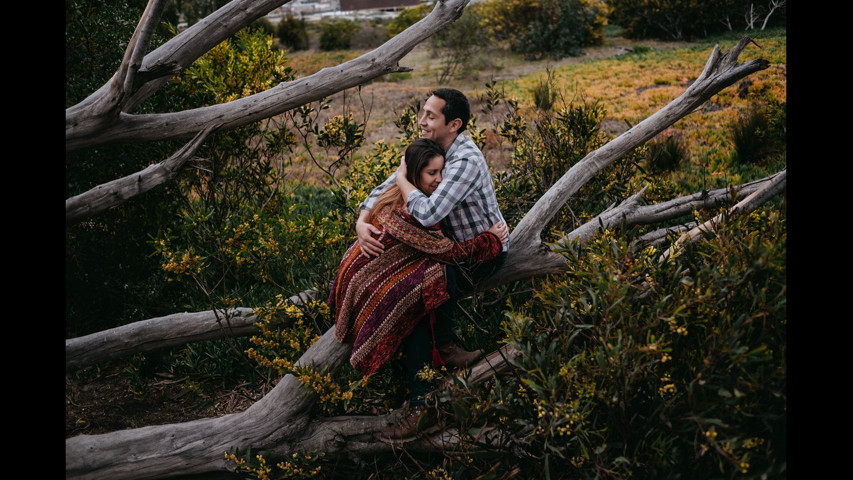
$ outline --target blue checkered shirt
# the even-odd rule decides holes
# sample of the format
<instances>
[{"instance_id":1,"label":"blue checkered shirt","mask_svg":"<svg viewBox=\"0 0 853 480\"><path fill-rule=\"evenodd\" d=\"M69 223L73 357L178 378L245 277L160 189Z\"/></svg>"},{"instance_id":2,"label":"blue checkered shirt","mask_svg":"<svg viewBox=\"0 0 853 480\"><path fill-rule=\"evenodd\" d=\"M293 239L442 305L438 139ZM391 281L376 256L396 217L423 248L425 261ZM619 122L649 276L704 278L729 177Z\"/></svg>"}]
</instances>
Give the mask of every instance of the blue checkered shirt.
<instances>
[{"instance_id":1,"label":"blue checkered shirt","mask_svg":"<svg viewBox=\"0 0 853 480\"><path fill-rule=\"evenodd\" d=\"M424 226L432 226L445 219L444 230L458 242L469 240L488 229L498 221L506 223L498 205L492 178L483 154L473 141L465 135L459 134L447 150L441 183L431 196L427 196L419 190L412 191L407 200L407 211ZM387 180L373 190L360 206L361 209L370 209L379 195L389 186L396 182L396 175L392 174ZM508 251L508 237L503 243L503 250Z\"/></svg>"}]
</instances>

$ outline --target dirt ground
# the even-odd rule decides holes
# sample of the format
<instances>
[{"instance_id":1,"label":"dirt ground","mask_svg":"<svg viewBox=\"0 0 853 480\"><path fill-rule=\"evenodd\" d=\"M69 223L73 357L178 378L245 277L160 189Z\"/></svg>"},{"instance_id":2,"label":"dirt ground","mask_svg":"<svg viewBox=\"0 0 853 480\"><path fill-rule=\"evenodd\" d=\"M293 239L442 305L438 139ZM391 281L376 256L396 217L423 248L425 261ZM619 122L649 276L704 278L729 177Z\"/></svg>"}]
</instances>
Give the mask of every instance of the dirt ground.
<instances>
[{"instance_id":1,"label":"dirt ground","mask_svg":"<svg viewBox=\"0 0 853 480\"><path fill-rule=\"evenodd\" d=\"M83 379L74 374L66 374L65 407L65 434L67 438L81 434L97 434L138 427L183 422L201 418L216 417L245 410L273 387L265 384L251 385L236 384L214 390L212 394L191 387L194 383L184 378L170 378L165 375L158 375L159 380L149 386L146 392L135 392L129 375L123 372L125 366L116 364L105 371L88 369Z\"/></svg>"}]
</instances>

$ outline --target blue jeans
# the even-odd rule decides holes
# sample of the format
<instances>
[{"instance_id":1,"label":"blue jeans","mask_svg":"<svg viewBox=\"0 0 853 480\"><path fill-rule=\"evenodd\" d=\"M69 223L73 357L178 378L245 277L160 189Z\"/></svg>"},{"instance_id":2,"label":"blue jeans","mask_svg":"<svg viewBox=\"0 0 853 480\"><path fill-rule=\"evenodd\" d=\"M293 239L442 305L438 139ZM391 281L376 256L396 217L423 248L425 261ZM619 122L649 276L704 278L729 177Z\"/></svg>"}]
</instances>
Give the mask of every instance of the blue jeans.
<instances>
[{"instance_id":1,"label":"blue jeans","mask_svg":"<svg viewBox=\"0 0 853 480\"><path fill-rule=\"evenodd\" d=\"M475 285L496 272L503 266L507 253L502 251L494 260L478 264L446 265L447 288L451 298L437 309L434 328L435 342L436 346L451 342L461 343L452 328L454 314L460 294L473 292ZM408 400L410 405L419 405L424 403L426 394L434 388L431 382L418 378L417 373L432 363L433 333L427 316L418 323L410 334L402 341L401 348L403 355L403 366L409 382L409 390Z\"/></svg>"}]
</instances>

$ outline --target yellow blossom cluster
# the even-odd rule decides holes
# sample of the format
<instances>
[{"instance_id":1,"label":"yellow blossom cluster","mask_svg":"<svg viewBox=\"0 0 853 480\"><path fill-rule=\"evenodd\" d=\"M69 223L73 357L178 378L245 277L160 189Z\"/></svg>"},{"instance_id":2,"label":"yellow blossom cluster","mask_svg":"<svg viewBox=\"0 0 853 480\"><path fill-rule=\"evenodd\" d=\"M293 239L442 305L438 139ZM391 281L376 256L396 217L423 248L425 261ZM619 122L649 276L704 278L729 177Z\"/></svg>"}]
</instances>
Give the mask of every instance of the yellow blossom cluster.
<instances>
[{"instance_id":1,"label":"yellow blossom cluster","mask_svg":"<svg viewBox=\"0 0 853 480\"><path fill-rule=\"evenodd\" d=\"M199 274L203 267L202 261L200 255L195 255L189 251L181 253L176 252L164 251L166 261L161 265L164 271L174 275L186 275Z\"/></svg>"},{"instance_id":2,"label":"yellow blossom cluster","mask_svg":"<svg viewBox=\"0 0 853 480\"><path fill-rule=\"evenodd\" d=\"M662 396L666 396L666 395L675 393L676 388L669 374L665 374L660 380L663 385L659 389L659 394Z\"/></svg>"},{"instance_id":3,"label":"yellow blossom cluster","mask_svg":"<svg viewBox=\"0 0 853 480\"><path fill-rule=\"evenodd\" d=\"M256 465L250 465L245 458L240 458L236 454L225 452L225 459L233 463L239 470L252 476L260 480L271 480L271 478L294 479L310 478L319 475L322 470L322 465L312 465L317 463L317 458L310 454L302 455L298 453L293 453L290 459L279 462L275 466L279 469L272 478L273 470L266 459L263 455L254 455Z\"/></svg>"}]
</instances>

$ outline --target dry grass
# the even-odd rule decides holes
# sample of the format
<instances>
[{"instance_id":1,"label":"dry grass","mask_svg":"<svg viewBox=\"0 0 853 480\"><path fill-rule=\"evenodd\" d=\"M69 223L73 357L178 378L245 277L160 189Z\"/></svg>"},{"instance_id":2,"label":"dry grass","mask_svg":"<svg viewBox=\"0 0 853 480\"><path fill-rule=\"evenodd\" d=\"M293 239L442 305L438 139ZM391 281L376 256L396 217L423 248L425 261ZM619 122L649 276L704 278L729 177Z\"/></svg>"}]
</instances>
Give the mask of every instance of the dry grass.
<instances>
[{"instance_id":1,"label":"dry grass","mask_svg":"<svg viewBox=\"0 0 853 480\"><path fill-rule=\"evenodd\" d=\"M481 112L487 82L494 82L521 105L531 105L533 87L543 80L548 69L553 72L555 87L565 101L599 100L609 112L602 129L615 135L644 119L682 93L686 85L701 72L714 45L682 42L633 41L618 37L607 37L604 45L585 49L584 55L556 60L527 61L497 48L479 52L448 85L466 92L472 103L472 112L478 116L478 128L492 127L492 123ZM438 85L441 64L423 43L403 58L400 65L412 68L410 73L387 75L362 86L331 96L331 107L324 115L324 119L350 110L356 118L366 122L364 153L378 140L393 141L399 134L394 122L407 107L423 102ZM771 61L771 68L753 75L746 86L732 86L717 95L708 108L680 120L674 127L686 131L685 137L696 147L690 150L695 162L712 163L729 154L728 141L721 132L746 104L737 88L746 88L753 93L761 91L784 101L786 93L785 70L786 37L775 37L760 41L761 49L747 48L740 61L761 56ZM301 77L359 56L366 51L328 52L309 51L290 54L292 65ZM500 170L507 164L511 153L509 146L501 144L492 132L487 132L486 156L494 168ZM322 176L315 175L310 165L303 161L292 167L300 169L298 177L314 183L326 184ZM638 44L651 50L647 54L623 56ZM728 45L720 45L724 50L734 45Z\"/></svg>"}]
</instances>

